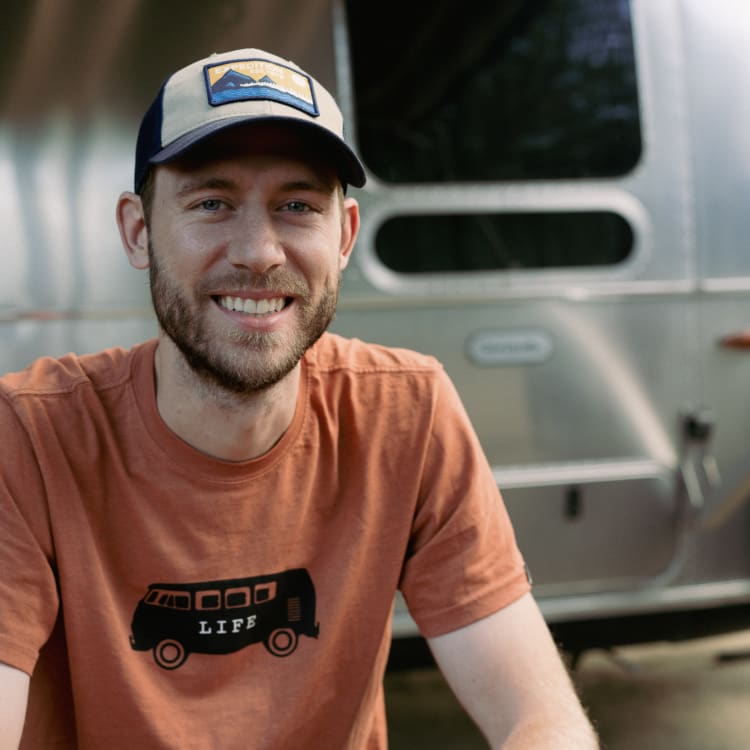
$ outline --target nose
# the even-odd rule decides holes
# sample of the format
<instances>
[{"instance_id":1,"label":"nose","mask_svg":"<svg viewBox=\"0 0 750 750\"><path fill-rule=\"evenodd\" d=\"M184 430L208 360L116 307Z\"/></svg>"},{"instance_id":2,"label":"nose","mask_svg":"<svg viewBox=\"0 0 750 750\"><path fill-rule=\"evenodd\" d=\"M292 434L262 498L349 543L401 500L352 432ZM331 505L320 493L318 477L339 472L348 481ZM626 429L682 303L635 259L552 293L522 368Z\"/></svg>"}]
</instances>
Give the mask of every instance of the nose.
<instances>
[{"instance_id":1,"label":"nose","mask_svg":"<svg viewBox=\"0 0 750 750\"><path fill-rule=\"evenodd\" d=\"M283 264L285 260L285 254L282 243L269 217L259 210L244 211L241 221L237 222L236 233L232 238L227 251L227 258L232 265L246 268L257 274L265 273L275 267Z\"/></svg>"}]
</instances>

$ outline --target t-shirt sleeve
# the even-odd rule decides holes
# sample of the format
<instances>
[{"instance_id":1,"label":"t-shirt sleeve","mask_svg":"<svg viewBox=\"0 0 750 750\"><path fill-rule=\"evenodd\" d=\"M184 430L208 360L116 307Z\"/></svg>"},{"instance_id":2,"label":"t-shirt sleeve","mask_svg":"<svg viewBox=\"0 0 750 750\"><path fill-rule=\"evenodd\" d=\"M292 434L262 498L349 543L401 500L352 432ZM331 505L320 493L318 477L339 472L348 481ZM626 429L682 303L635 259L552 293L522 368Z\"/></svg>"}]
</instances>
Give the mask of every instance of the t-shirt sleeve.
<instances>
[{"instance_id":1,"label":"t-shirt sleeve","mask_svg":"<svg viewBox=\"0 0 750 750\"><path fill-rule=\"evenodd\" d=\"M530 584L508 515L486 458L454 386L442 369L437 381L432 424L423 470L420 495L400 587L412 617L425 637L438 636L467 625L500 610L530 590Z\"/></svg>"},{"instance_id":2,"label":"t-shirt sleeve","mask_svg":"<svg viewBox=\"0 0 750 750\"><path fill-rule=\"evenodd\" d=\"M48 639L56 620L58 608L58 594L52 562L52 545L49 520L46 508L44 486L28 435L7 401L0 396L0 439L2 446L0 453L0 661L32 674L40 649Z\"/></svg>"}]
</instances>

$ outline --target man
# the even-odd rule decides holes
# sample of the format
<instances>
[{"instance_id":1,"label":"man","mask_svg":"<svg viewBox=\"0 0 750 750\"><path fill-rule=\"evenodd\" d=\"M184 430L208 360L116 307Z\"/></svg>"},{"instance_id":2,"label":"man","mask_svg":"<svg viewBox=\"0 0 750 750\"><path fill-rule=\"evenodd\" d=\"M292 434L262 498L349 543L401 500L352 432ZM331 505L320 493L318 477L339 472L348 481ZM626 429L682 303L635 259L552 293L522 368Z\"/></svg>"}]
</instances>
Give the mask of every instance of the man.
<instances>
[{"instance_id":1,"label":"man","mask_svg":"<svg viewBox=\"0 0 750 750\"><path fill-rule=\"evenodd\" d=\"M32 748L385 748L386 739L382 687L394 593L400 587L445 676L493 748L592 748L597 745L538 609L492 476L452 385L433 358L347 340L325 333L335 311L340 276L353 250L359 223L358 205L344 189L365 184L364 170L343 138L341 114L328 92L294 64L249 48L213 56L180 70L166 81L141 124L136 152L135 192L122 194L116 211L121 237L132 266L148 269L159 337L132 350L41 360L0 382L0 428L5 436L0 476L0 748Z\"/></svg>"}]
</instances>

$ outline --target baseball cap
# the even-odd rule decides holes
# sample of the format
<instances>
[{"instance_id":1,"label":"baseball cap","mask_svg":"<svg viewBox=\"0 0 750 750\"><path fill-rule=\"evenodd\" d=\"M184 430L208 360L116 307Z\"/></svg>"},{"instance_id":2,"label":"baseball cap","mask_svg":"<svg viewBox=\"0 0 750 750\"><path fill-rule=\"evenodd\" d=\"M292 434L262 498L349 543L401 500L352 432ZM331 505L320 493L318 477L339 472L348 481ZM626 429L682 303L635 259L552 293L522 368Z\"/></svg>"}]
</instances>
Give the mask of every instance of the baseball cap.
<instances>
[{"instance_id":1,"label":"baseball cap","mask_svg":"<svg viewBox=\"0 0 750 750\"><path fill-rule=\"evenodd\" d=\"M137 138L134 181L135 192L139 192L151 166L173 160L207 137L225 128L243 123L260 121L290 123L305 130L322 150L320 155L330 159L343 183L362 188L366 180L362 163L344 139L342 114L332 95L316 80L293 63L262 50L248 48L215 54L184 67L167 78L143 118Z\"/></svg>"}]
</instances>

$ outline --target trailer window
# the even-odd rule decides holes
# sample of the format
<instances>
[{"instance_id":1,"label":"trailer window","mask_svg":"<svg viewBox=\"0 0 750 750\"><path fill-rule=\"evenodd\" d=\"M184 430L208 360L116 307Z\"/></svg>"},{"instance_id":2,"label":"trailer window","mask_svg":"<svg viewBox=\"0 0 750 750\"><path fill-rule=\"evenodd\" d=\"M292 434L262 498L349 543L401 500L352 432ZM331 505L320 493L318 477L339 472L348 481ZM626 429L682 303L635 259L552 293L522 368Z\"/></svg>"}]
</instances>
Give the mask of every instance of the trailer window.
<instances>
[{"instance_id":1,"label":"trailer window","mask_svg":"<svg viewBox=\"0 0 750 750\"><path fill-rule=\"evenodd\" d=\"M497 3L457 3L453 0L433 0L426 14L423 4L382 0L376 3L349 0L346 4L353 74L357 142L360 153L371 171L385 182L413 183L607 177L625 174L636 165L642 150L629 0L507 0Z\"/></svg>"},{"instance_id":2,"label":"trailer window","mask_svg":"<svg viewBox=\"0 0 750 750\"><path fill-rule=\"evenodd\" d=\"M619 263L627 257L632 248L633 236L630 226L621 216L608 212L524 213L401 216L385 221L378 230L375 240L376 253L381 261L391 269L404 273L492 270L518 270L526 268L542 268L587 267Z\"/></svg>"}]
</instances>

